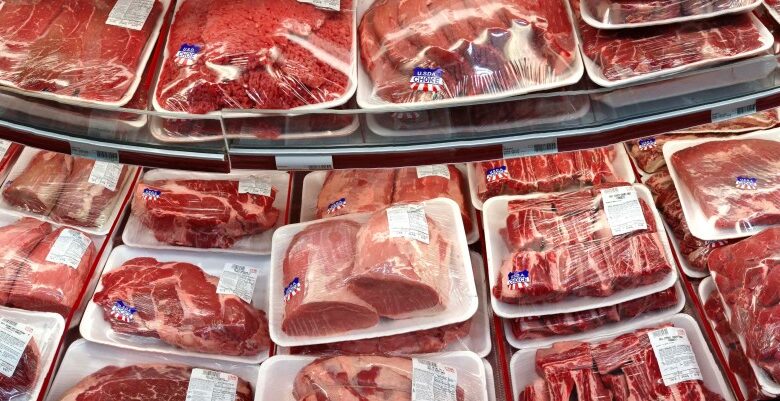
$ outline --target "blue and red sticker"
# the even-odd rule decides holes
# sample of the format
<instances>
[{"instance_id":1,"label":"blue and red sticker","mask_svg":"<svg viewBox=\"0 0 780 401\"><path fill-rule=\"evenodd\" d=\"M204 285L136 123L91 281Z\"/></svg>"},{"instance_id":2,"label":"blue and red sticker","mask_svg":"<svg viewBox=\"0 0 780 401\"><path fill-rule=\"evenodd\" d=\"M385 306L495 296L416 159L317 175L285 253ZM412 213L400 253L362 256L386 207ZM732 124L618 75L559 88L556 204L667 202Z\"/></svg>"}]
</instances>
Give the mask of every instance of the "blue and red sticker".
<instances>
[{"instance_id":1,"label":"blue and red sticker","mask_svg":"<svg viewBox=\"0 0 780 401\"><path fill-rule=\"evenodd\" d=\"M443 75L444 71L440 68L421 68L414 68L412 77L410 79L410 88L415 91L419 91L436 93L441 92L444 84Z\"/></svg>"},{"instance_id":2,"label":"blue and red sticker","mask_svg":"<svg viewBox=\"0 0 780 401\"><path fill-rule=\"evenodd\" d=\"M145 200L158 200L161 196L161 191L159 190L154 189L150 188L145 188L142 194L142 198Z\"/></svg>"},{"instance_id":3,"label":"blue and red sticker","mask_svg":"<svg viewBox=\"0 0 780 401\"><path fill-rule=\"evenodd\" d=\"M656 138L654 137L647 137L649 138L644 138L639 140L639 149L642 150L648 150L656 147Z\"/></svg>"},{"instance_id":4,"label":"blue and red sticker","mask_svg":"<svg viewBox=\"0 0 780 401\"><path fill-rule=\"evenodd\" d=\"M128 323L133 322L134 316L137 312L137 309L127 304L122 300L117 300L112 307L111 312L111 316L117 320L123 322Z\"/></svg>"},{"instance_id":5,"label":"blue and red sticker","mask_svg":"<svg viewBox=\"0 0 780 401\"><path fill-rule=\"evenodd\" d=\"M518 290L529 286L531 281L530 279L530 275L528 270L524 270L522 271L513 271L508 274L507 286L511 289Z\"/></svg>"},{"instance_id":6,"label":"blue and red sticker","mask_svg":"<svg viewBox=\"0 0 780 401\"><path fill-rule=\"evenodd\" d=\"M327 209L327 213L330 214L334 213L339 210L345 207L346 207L347 202L346 198L342 198L330 204L329 205Z\"/></svg>"},{"instance_id":7,"label":"blue and red sticker","mask_svg":"<svg viewBox=\"0 0 780 401\"><path fill-rule=\"evenodd\" d=\"M297 293L301 291L302 286L299 278L295 277L284 289L284 301L289 302Z\"/></svg>"},{"instance_id":8,"label":"blue and red sticker","mask_svg":"<svg viewBox=\"0 0 780 401\"><path fill-rule=\"evenodd\" d=\"M757 189L758 185L758 181L756 177L742 176L737 176L736 179L735 186L740 189L753 190Z\"/></svg>"},{"instance_id":9,"label":"blue and red sticker","mask_svg":"<svg viewBox=\"0 0 780 401\"><path fill-rule=\"evenodd\" d=\"M486 174L486 178L488 182L494 182L503 179L508 179L509 177L507 166L501 166L488 170Z\"/></svg>"},{"instance_id":10,"label":"blue and red sticker","mask_svg":"<svg viewBox=\"0 0 780 401\"><path fill-rule=\"evenodd\" d=\"M189 44L186 43L182 44L174 57L174 61L176 65L183 66L191 66L196 63L202 48L194 44Z\"/></svg>"}]
</instances>

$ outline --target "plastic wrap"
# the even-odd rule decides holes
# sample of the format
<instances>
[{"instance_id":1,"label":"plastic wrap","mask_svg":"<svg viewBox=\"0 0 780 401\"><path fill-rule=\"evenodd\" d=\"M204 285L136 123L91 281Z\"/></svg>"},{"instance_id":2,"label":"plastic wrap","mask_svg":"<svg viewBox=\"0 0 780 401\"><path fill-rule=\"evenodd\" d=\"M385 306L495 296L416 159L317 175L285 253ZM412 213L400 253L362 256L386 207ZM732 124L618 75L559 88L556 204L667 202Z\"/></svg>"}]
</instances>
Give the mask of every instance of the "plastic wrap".
<instances>
[{"instance_id":1,"label":"plastic wrap","mask_svg":"<svg viewBox=\"0 0 780 401\"><path fill-rule=\"evenodd\" d=\"M470 180L476 189L476 198L483 202L491 197L501 195L520 195L538 192L553 192L571 190L602 183L628 180L633 174L630 168L630 162L624 158L623 150L615 146L596 149L482 162L473 164L474 173Z\"/></svg>"},{"instance_id":2,"label":"plastic wrap","mask_svg":"<svg viewBox=\"0 0 780 401\"><path fill-rule=\"evenodd\" d=\"M585 57L585 67L591 79L600 86L609 87L652 79L714 63L727 61L759 54L769 49L775 43L771 33L754 17L749 14L744 14L673 25L628 30L610 31L597 29L589 26L576 11L582 43L582 50ZM579 10L579 0L571 0L573 9Z\"/></svg>"},{"instance_id":3,"label":"plastic wrap","mask_svg":"<svg viewBox=\"0 0 780 401\"><path fill-rule=\"evenodd\" d=\"M498 302L519 305L554 304L574 298L610 298L626 289L636 294L626 300L641 296L635 289L665 282L674 271L668 257L667 244L658 233L663 234L663 227L658 227L657 218L648 200L639 197L637 188L625 183L614 183L576 192L542 196L494 198L491 202L496 208L486 205L485 214L490 214L485 230L503 233L505 244L499 260L491 256L488 260L494 275L493 294ZM504 228L493 227L503 215L506 223ZM487 248L497 247L492 236ZM578 306L579 310L594 309L584 304ZM671 287L671 284L645 295Z\"/></svg>"},{"instance_id":4,"label":"plastic wrap","mask_svg":"<svg viewBox=\"0 0 780 401\"><path fill-rule=\"evenodd\" d=\"M258 171L241 171L229 174L211 174L180 172L168 170L153 170L146 173L135 189L132 205L132 221L126 231L131 244L158 247L162 244L205 249L211 248L267 251L267 243L274 228L284 221L282 213L286 208L289 179L289 174Z\"/></svg>"},{"instance_id":5,"label":"plastic wrap","mask_svg":"<svg viewBox=\"0 0 780 401\"><path fill-rule=\"evenodd\" d=\"M3 186L1 208L17 210L33 216L42 216L45 220L80 228L91 234L104 235L109 231L114 219L119 215L121 201L137 168L71 156L64 154L27 148L23 151Z\"/></svg>"},{"instance_id":6,"label":"plastic wrap","mask_svg":"<svg viewBox=\"0 0 780 401\"><path fill-rule=\"evenodd\" d=\"M349 399L410 401L420 399L427 393L431 397L461 401L488 401L487 374L484 363L474 354L466 352L456 352L417 358L377 356L336 356L317 359L310 357L278 356L271 359L260 368L258 401L302 401L306 400L339 401Z\"/></svg>"},{"instance_id":7,"label":"plastic wrap","mask_svg":"<svg viewBox=\"0 0 780 401\"><path fill-rule=\"evenodd\" d=\"M694 320L686 315L677 315L670 320L675 324L664 323L619 335L602 336L589 342L559 342L548 348L522 351L514 355L511 364L513 386L520 401L555 400L616 400L722 401L733 398L720 373ZM678 359L670 357L673 352Z\"/></svg>"},{"instance_id":8,"label":"plastic wrap","mask_svg":"<svg viewBox=\"0 0 780 401\"><path fill-rule=\"evenodd\" d=\"M362 64L358 101L363 108L386 106L390 103L401 104L441 101L449 103L467 102L466 97L484 99L506 97L573 84L582 76L582 64L576 49L577 42L565 3L557 0L540 3L506 0L494 1L470 0L456 3L391 0L377 0L360 7L361 23L358 30Z\"/></svg>"},{"instance_id":9,"label":"plastic wrap","mask_svg":"<svg viewBox=\"0 0 780 401\"><path fill-rule=\"evenodd\" d=\"M397 205L371 214L357 214L320 221L282 227L274 235L272 255L270 328L273 341L281 346L296 346L355 340L399 334L462 322L473 316L477 309L477 296L465 236L457 207L452 200L439 198L420 204Z\"/></svg>"},{"instance_id":10,"label":"plastic wrap","mask_svg":"<svg viewBox=\"0 0 780 401\"><path fill-rule=\"evenodd\" d=\"M294 0L244 0L227 3L213 0L187 0L177 4L176 14L169 34L161 73L157 83L155 98L155 109L200 114L223 109L288 109L307 106L324 108L336 106L347 101L355 89L356 59L354 30L355 14L352 0L337 1L338 9L318 8L313 3Z\"/></svg>"},{"instance_id":11,"label":"plastic wrap","mask_svg":"<svg viewBox=\"0 0 780 401\"><path fill-rule=\"evenodd\" d=\"M11 401L36 400L42 391L46 376L52 366L59 342L65 327L64 320L59 315L47 313L34 313L8 308L0 307L0 335L3 339L2 367L0 371L0 399Z\"/></svg>"},{"instance_id":12,"label":"plastic wrap","mask_svg":"<svg viewBox=\"0 0 780 401\"><path fill-rule=\"evenodd\" d=\"M777 267L780 253L780 228L769 228L756 235L734 244L717 249L711 254L708 264L719 292L726 306L731 327L739 336L746 354L757 366L760 373L759 382L771 389L773 394L780 394L780 359L777 351L780 344L780 328L773 319L778 309L778 279L780 271Z\"/></svg>"},{"instance_id":13,"label":"plastic wrap","mask_svg":"<svg viewBox=\"0 0 780 401\"><path fill-rule=\"evenodd\" d=\"M765 4L767 9L776 22L780 23L780 1L776 0L764 0L764 4Z\"/></svg>"},{"instance_id":14,"label":"plastic wrap","mask_svg":"<svg viewBox=\"0 0 780 401\"><path fill-rule=\"evenodd\" d=\"M267 303L266 273L257 257L233 255L138 249L121 246L113 250L91 302L88 306L80 327L82 335L89 340L137 350L153 350L160 353L200 356L207 353L212 358L258 363L267 357L270 345L265 310Z\"/></svg>"},{"instance_id":15,"label":"plastic wrap","mask_svg":"<svg viewBox=\"0 0 780 401\"><path fill-rule=\"evenodd\" d=\"M777 131L772 130L727 140L706 139L699 141L674 141L664 146L664 154L670 169L670 173L680 195L683 211L691 231L696 237L707 240L719 240L746 236L759 231L763 227L780 223L780 177L776 173L780 164L780 142Z\"/></svg>"},{"instance_id":16,"label":"plastic wrap","mask_svg":"<svg viewBox=\"0 0 780 401\"><path fill-rule=\"evenodd\" d=\"M731 13L737 13L752 9L760 5L759 1L749 0L612 0L584 0L581 11L587 22L596 28L605 29L611 29L637 27L693 21Z\"/></svg>"},{"instance_id":17,"label":"plastic wrap","mask_svg":"<svg viewBox=\"0 0 780 401\"><path fill-rule=\"evenodd\" d=\"M179 401L211 399L210 393L224 401L252 401L257 385L258 366L171 355L160 355L148 352L131 351L89 342L80 338L70 345L45 400L51 401L100 400L138 399Z\"/></svg>"},{"instance_id":18,"label":"plastic wrap","mask_svg":"<svg viewBox=\"0 0 780 401\"><path fill-rule=\"evenodd\" d=\"M90 102L118 106L125 104L130 100L141 80L141 76L163 21L164 11L169 4L167 0L149 2L132 13L126 11L128 5L115 0L33 0L29 1L5 0L0 18L0 46L3 50L0 60L0 83L47 96L57 100Z\"/></svg>"}]
</instances>

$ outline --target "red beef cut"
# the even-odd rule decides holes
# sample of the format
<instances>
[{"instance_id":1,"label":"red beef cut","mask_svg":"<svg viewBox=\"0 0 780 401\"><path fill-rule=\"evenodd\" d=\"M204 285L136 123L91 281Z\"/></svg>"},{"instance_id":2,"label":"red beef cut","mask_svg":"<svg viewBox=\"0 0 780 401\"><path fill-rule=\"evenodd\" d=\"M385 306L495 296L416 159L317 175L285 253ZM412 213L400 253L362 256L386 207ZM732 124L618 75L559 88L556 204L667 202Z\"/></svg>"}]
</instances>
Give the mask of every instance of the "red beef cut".
<instances>
[{"instance_id":1,"label":"red beef cut","mask_svg":"<svg viewBox=\"0 0 780 401\"><path fill-rule=\"evenodd\" d=\"M392 169L354 169L350 170L336 170L328 172L317 199L315 217L319 219L353 213L373 212L384 208L390 205L392 201L393 188L396 172Z\"/></svg>"},{"instance_id":2,"label":"red beef cut","mask_svg":"<svg viewBox=\"0 0 780 401\"><path fill-rule=\"evenodd\" d=\"M67 318L71 310L75 306L91 272L93 262L97 251L91 239L85 234L71 228L59 228L42 239L28 257L22 260L21 266L8 300L9 305L21 309L57 313ZM78 261L73 261L72 265L49 261L49 256L52 249L58 241L64 241L71 236L81 243L86 245L84 252Z\"/></svg>"},{"instance_id":3,"label":"red beef cut","mask_svg":"<svg viewBox=\"0 0 780 401\"><path fill-rule=\"evenodd\" d=\"M0 228L0 305L7 305L8 299L19 271L27 260L30 254L41 241L45 237L51 232L51 225L42 221L32 218L23 218L14 223Z\"/></svg>"},{"instance_id":4,"label":"red beef cut","mask_svg":"<svg viewBox=\"0 0 780 401\"><path fill-rule=\"evenodd\" d=\"M135 190L132 206L132 211L144 225L151 229L158 241L169 244L200 248L231 248L234 243L242 238L264 232L274 227L279 217L280 211L273 204L278 190L272 187L270 196L239 193L239 180L175 180L171 179L139 183Z\"/></svg>"},{"instance_id":5,"label":"red beef cut","mask_svg":"<svg viewBox=\"0 0 780 401\"><path fill-rule=\"evenodd\" d=\"M591 14L598 20L604 23L613 24L629 24L656 21L661 21L681 17L682 13L681 0L655 0L651 1L645 0L585 0Z\"/></svg>"},{"instance_id":6,"label":"red beef cut","mask_svg":"<svg viewBox=\"0 0 780 401\"><path fill-rule=\"evenodd\" d=\"M421 177L420 168L407 168L399 169L396 174L393 195L393 203L415 203L439 197L450 198L458 204L464 224L464 228L467 233L471 231L473 223L469 214L464 189L467 185L459 169L451 164L445 167L450 178L438 175L425 175L424 171Z\"/></svg>"},{"instance_id":7,"label":"red beef cut","mask_svg":"<svg viewBox=\"0 0 780 401\"><path fill-rule=\"evenodd\" d=\"M387 210L382 210L374 214L361 228L357 236L356 245L357 252L353 272L347 281L350 290L356 295L375 308L380 316L394 319L398 319L435 313L445 308L449 299L450 287L450 267L453 245L437 223L430 216L426 216L429 235L429 243L403 237L391 237L389 227Z\"/></svg>"},{"instance_id":8,"label":"red beef cut","mask_svg":"<svg viewBox=\"0 0 780 401\"><path fill-rule=\"evenodd\" d=\"M111 210L121 191L123 185L126 180L130 170L127 166L122 166L116 185L113 189L100 185L90 183L89 179L95 165L95 161L83 158L74 158L72 168L67 180L63 185L62 192L55 207L52 211L51 216L55 221L65 224L75 225L81 227L100 227L108 221Z\"/></svg>"},{"instance_id":9,"label":"red beef cut","mask_svg":"<svg viewBox=\"0 0 780 401\"><path fill-rule=\"evenodd\" d=\"M71 171L73 163L73 157L59 153L44 151L38 151L21 174L5 185L3 192L3 199L16 208L29 212L42 215L48 215L55 205Z\"/></svg>"},{"instance_id":10,"label":"red beef cut","mask_svg":"<svg viewBox=\"0 0 780 401\"><path fill-rule=\"evenodd\" d=\"M103 309L105 319L117 333L138 336L157 338L166 343L186 350L203 353L242 356L257 355L269 347L268 331L265 313L234 295L216 294L219 278L206 273L199 267L188 263L176 262L159 262L153 258L144 257L127 260L121 267L106 274L101 279L102 289L94 295L93 301ZM116 318L113 310L119 303L135 310L127 321Z\"/></svg>"},{"instance_id":11,"label":"red beef cut","mask_svg":"<svg viewBox=\"0 0 780 401\"><path fill-rule=\"evenodd\" d=\"M292 295L286 300L282 329L287 334L299 336L320 336L366 328L376 325L379 321L379 317L373 307L348 290L347 283L352 274L355 255L359 248L356 244L359 227L357 223L346 220L330 220L311 225L293 237L287 250L283 264L283 285L290 286L297 280L301 291Z\"/></svg>"},{"instance_id":12,"label":"red beef cut","mask_svg":"<svg viewBox=\"0 0 780 401\"><path fill-rule=\"evenodd\" d=\"M20 399L28 399L40 376L42 368L40 365L40 351L34 339L30 339L11 377L0 374L0 400L5 401L14 401Z\"/></svg>"},{"instance_id":13,"label":"red beef cut","mask_svg":"<svg viewBox=\"0 0 780 401\"><path fill-rule=\"evenodd\" d=\"M163 401L186 401L190 378L193 368L180 365L140 364L122 367L116 366L107 366L90 375L85 377L63 395L60 401L103 401L129 399ZM239 377L237 383L235 401L253 401L252 388L248 382Z\"/></svg>"}]
</instances>

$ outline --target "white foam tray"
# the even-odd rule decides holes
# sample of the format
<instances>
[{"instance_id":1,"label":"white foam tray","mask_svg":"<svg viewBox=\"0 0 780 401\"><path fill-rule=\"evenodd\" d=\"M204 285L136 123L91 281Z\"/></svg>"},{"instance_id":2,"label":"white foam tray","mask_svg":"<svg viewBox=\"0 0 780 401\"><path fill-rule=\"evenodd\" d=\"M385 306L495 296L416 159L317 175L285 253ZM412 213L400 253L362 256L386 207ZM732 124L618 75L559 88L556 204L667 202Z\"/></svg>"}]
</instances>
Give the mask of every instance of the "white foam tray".
<instances>
[{"instance_id":1,"label":"white foam tray","mask_svg":"<svg viewBox=\"0 0 780 401\"><path fill-rule=\"evenodd\" d=\"M2 195L0 195L0 209L4 210L17 215L34 217L56 225L63 225L76 228L86 233L97 236L103 236L109 233L114 223L118 218L123 209L124 200L128 193L133 187L138 175L139 168L135 166L127 166L128 170L127 179L121 185L117 195L113 202L113 205L108 205L109 211L105 222L98 227L81 227L76 225L64 224L55 221L50 217L27 212L16 208L8 203ZM32 148L26 147L23 151L10 171L3 185L3 190L7 186L25 170L39 150Z\"/></svg>"},{"instance_id":2,"label":"white foam tray","mask_svg":"<svg viewBox=\"0 0 780 401\"><path fill-rule=\"evenodd\" d=\"M547 315L587 310L614 305L662 291L671 287L677 282L678 277L673 255L667 239L662 220L656 209L648 188L640 184L634 184L638 197L646 202L652 211L660 240L663 246L671 272L662 280L652 284L630 289L621 290L610 296L601 298L597 297L569 297L560 302L554 303L544 303L529 305L513 305L499 301L491 291L491 302L495 313L499 316L505 318L518 318L522 317ZM520 196L500 196L489 199L485 204L483 215L485 227L485 242L486 246L490 288L494 288L501 265L511 253L500 231L506 228L507 206L510 200L544 198L547 194L535 194Z\"/></svg>"},{"instance_id":3,"label":"white foam tray","mask_svg":"<svg viewBox=\"0 0 780 401\"><path fill-rule=\"evenodd\" d=\"M328 173L327 171L314 171L309 173L304 177L301 202L301 210L300 221L305 222L312 221L316 219L315 217L318 197ZM467 234L466 232L468 244L475 244L479 239L479 230L475 209L469 200L468 194L464 192L464 204L468 209L468 213L472 222L472 228ZM466 164L456 164L455 166L461 173L465 185L469 185L467 179L466 168ZM464 191L468 189L464 188Z\"/></svg>"},{"instance_id":4,"label":"white foam tray","mask_svg":"<svg viewBox=\"0 0 780 401\"><path fill-rule=\"evenodd\" d=\"M139 249L121 245L113 250L101 274L101 283L97 284L96 292L103 290L102 277L120 267L125 262L136 257L152 257L161 262L186 262L196 265L212 276L220 277L226 263L235 263L260 269L252 301L252 305L257 309L265 310L268 302L267 280L269 261L268 257L219 253L212 254L170 250ZM250 364L257 364L268 358L270 349L266 350L255 356L231 356L187 351L165 343L158 339L117 333L111 327L110 323L105 320L102 308L90 299L80 325L80 332L82 337L92 342L109 345L136 351L148 351L168 355L176 355L193 358L203 358Z\"/></svg>"},{"instance_id":5,"label":"white foam tray","mask_svg":"<svg viewBox=\"0 0 780 401\"><path fill-rule=\"evenodd\" d=\"M428 216L437 216L437 222L442 233L448 233L453 246L450 264L450 280L451 290L448 303L443 310L432 316L423 316L397 320L381 318L378 325L372 327L334 335L313 337L288 335L281 330L281 325L285 311L283 273L283 262L293 236L316 222L299 223L282 227L274 234L271 258L270 287L270 303L268 312L270 334L273 341L280 346L289 347L329 343L381 337L439 327L464 321L474 316L478 309L478 299L468 247L458 206L454 201L442 197L421 203ZM366 222L372 214L353 214L331 218L356 221L360 223Z\"/></svg>"},{"instance_id":6,"label":"white foam tray","mask_svg":"<svg viewBox=\"0 0 780 401\"><path fill-rule=\"evenodd\" d=\"M83 339L78 339L68 349L46 397L46 401L58 401L81 380L103 368L110 366L123 367L142 364L160 364L183 365L233 374L249 382L254 392L258 390L257 379L260 368L256 366L218 361L198 359L175 355L161 355L151 352L133 351L89 342Z\"/></svg>"},{"instance_id":7,"label":"white foam tray","mask_svg":"<svg viewBox=\"0 0 780 401\"><path fill-rule=\"evenodd\" d=\"M616 156L613 165L615 169L616 176L622 181L629 183L634 183L636 179L628 153L623 145L613 145L616 151ZM467 169L468 182L472 205L478 210L484 210L484 202L479 199L478 192L478 179L476 170L476 166L479 162L467 163L466 171ZM572 188L564 192L576 191L582 188Z\"/></svg>"},{"instance_id":8,"label":"white foam tray","mask_svg":"<svg viewBox=\"0 0 780 401\"><path fill-rule=\"evenodd\" d=\"M599 29L616 29L637 28L662 25L681 23L705 19L709 19L725 15L741 13L752 10L761 5L761 0L755 0L746 5L713 12L699 14L665 19L661 20L633 23L610 23L601 21L594 16L589 8L585 6L585 1L580 1L580 12L585 22L592 27ZM601 0L605 2L612 2L609 0Z\"/></svg>"},{"instance_id":9,"label":"white foam tray","mask_svg":"<svg viewBox=\"0 0 780 401\"><path fill-rule=\"evenodd\" d=\"M130 211L127 224L122 234L122 241L129 246L154 249L181 250L206 253L217 252L244 254L269 255L271 250L271 241L274 231L287 223L287 208L291 182L289 173L281 171L241 170L235 170L231 173L225 174L192 172L172 170L157 169L147 171L137 185L143 186L145 181L150 181L170 179L179 180L190 180L194 179L203 180L238 180L245 177L256 176L271 184L277 191L273 206L280 211L279 217L274 227L261 233L246 237L239 240L230 248L198 248L172 245L161 242L156 239L151 229L144 225L138 217Z\"/></svg>"},{"instance_id":10,"label":"white foam tray","mask_svg":"<svg viewBox=\"0 0 780 401\"><path fill-rule=\"evenodd\" d=\"M494 374L492 367L488 361L484 359L482 359L485 371L488 397L488 401L497 401Z\"/></svg>"},{"instance_id":11,"label":"white foam tray","mask_svg":"<svg viewBox=\"0 0 780 401\"><path fill-rule=\"evenodd\" d=\"M659 319L641 327L646 328L656 327L666 323L670 323L677 327L685 330L690 342L702 375L704 384L710 390L724 397L726 401L734 400L730 389L723 378L696 321L690 316L683 314L678 314L669 318ZM514 399L518 399L520 392L527 386L531 384L539 377L534 368L537 349L526 349L515 353L510 362L510 374L512 378L512 386L514 394ZM592 343L609 340L624 334L636 331L639 327L626 328L626 331L591 337L588 342Z\"/></svg>"},{"instance_id":12,"label":"white foam tray","mask_svg":"<svg viewBox=\"0 0 780 401\"><path fill-rule=\"evenodd\" d=\"M574 51L574 64L567 75L559 77L556 81L542 84L532 85L502 92L469 96L463 96L445 99L405 103L394 103L383 100L374 95L374 83L361 62L358 73L358 80L357 101L359 106L364 109L376 112L389 112L424 108L430 106L450 106L473 104L481 102L487 102L510 97L557 88L578 83L584 72L581 53ZM359 0L358 5L358 19L362 21L362 17L375 0ZM579 38L572 23L572 30L576 48L580 43ZM551 1L563 1L567 10L571 13L570 6L566 0L547 0Z\"/></svg>"},{"instance_id":13,"label":"white foam tray","mask_svg":"<svg viewBox=\"0 0 780 401\"><path fill-rule=\"evenodd\" d=\"M46 376L54 364L59 345L65 329L65 323L63 319L59 314L39 312L30 312L22 310L0 306L0 317L9 319L16 322L31 326L34 329L32 337L39 349L40 353L38 364L38 376L36 377L34 385L30 392L19 397L19 400L35 400L39 399L46 389L43 388Z\"/></svg>"},{"instance_id":14,"label":"white foam tray","mask_svg":"<svg viewBox=\"0 0 780 401\"><path fill-rule=\"evenodd\" d=\"M511 319L502 319L507 339L511 346L517 349L538 348L547 347L557 342L570 341L580 341L589 339L593 337L603 336L618 332L624 332L635 327L642 327L648 323L660 319L668 318L682 311L685 305L686 300L684 291L679 283L676 283L675 288L679 302L671 308L663 310L646 313L632 319L609 324L593 329L569 335L556 335L548 337L528 340L520 340L514 335L512 330Z\"/></svg>"},{"instance_id":15,"label":"white foam tray","mask_svg":"<svg viewBox=\"0 0 780 401\"><path fill-rule=\"evenodd\" d=\"M752 230L739 230L735 227L731 229L718 229L714 227L715 222L709 220L699 205L693 198L687 186L683 184L671 162L672 155L677 152L706 142L734 140L733 136L723 138L709 138L673 141L667 142L663 148L664 157L668 167L669 172L679 196L685 218L691 232L694 236L703 240L708 240L712 241L739 238L750 236L761 231L768 226L757 225L750 228ZM756 132L740 136L738 139L763 139L780 141L780 127L769 130Z\"/></svg>"},{"instance_id":16,"label":"white foam tray","mask_svg":"<svg viewBox=\"0 0 780 401\"><path fill-rule=\"evenodd\" d=\"M592 60L583 54L585 69L593 82L602 87L610 88L649 81L702 67L749 57L761 54L767 52L774 44L774 38L770 31L752 14L750 16L760 33L762 46L756 49L732 56L715 58L691 63L675 67L618 80L610 81L603 75L601 67ZM579 27L576 27L578 33L579 35Z\"/></svg>"},{"instance_id":17,"label":"white foam tray","mask_svg":"<svg viewBox=\"0 0 780 401\"><path fill-rule=\"evenodd\" d=\"M255 401L296 401L293 395L293 383L298 372L317 358L308 356L274 356L260 366L260 370ZM456 369L458 374L458 381L457 385L465 391L465 401L488 401L488 373L485 368L485 363L477 355L470 352L462 351L425 356L424 359L445 364Z\"/></svg>"},{"instance_id":18,"label":"white foam tray","mask_svg":"<svg viewBox=\"0 0 780 401\"><path fill-rule=\"evenodd\" d=\"M780 13L771 5L766 1L763 1L764 7L777 23L780 24Z\"/></svg>"},{"instance_id":19,"label":"white foam tray","mask_svg":"<svg viewBox=\"0 0 780 401\"><path fill-rule=\"evenodd\" d=\"M337 58L319 49L314 45L305 41L300 42L301 47L305 48L311 52L316 57L320 53L323 57L319 60L346 75L349 81L349 85L344 94L340 97L331 101L307 105L291 109L290 110L302 111L309 110L319 110L337 107L344 104L354 95L357 88L357 69L358 61L357 38L357 16L355 10L352 11L353 16L351 34L352 34L351 61L350 65L339 65ZM186 116L190 113L165 109L158 101L157 95L160 82L158 77L155 81L152 96L152 103L155 110L160 112L164 112L170 115ZM172 56L168 50L168 44L173 29L169 29L168 36L165 41L165 45L161 65L164 66ZM171 22L171 27L175 26L177 14L182 4L186 1L179 1L176 5L174 16ZM220 111L207 113L207 115L221 115ZM246 116L259 115L258 113L247 112Z\"/></svg>"},{"instance_id":20,"label":"white foam tray","mask_svg":"<svg viewBox=\"0 0 780 401\"><path fill-rule=\"evenodd\" d=\"M120 107L128 103L135 94L142 80L144 71L157 42L158 37L168 12L170 0L157 0L162 4L163 9L148 39L140 56L138 67L135 72L135 76L133 81L123 97L114 102L109 102L84 99L79 97L69 96L30 90L19 88L16 83L8 81L0 80L0 84L7 87L10 91L28 96L55 101L62 103L80 106L87 106L95 104L99 105L115 107Z\"/></svg>"}]
</instances>

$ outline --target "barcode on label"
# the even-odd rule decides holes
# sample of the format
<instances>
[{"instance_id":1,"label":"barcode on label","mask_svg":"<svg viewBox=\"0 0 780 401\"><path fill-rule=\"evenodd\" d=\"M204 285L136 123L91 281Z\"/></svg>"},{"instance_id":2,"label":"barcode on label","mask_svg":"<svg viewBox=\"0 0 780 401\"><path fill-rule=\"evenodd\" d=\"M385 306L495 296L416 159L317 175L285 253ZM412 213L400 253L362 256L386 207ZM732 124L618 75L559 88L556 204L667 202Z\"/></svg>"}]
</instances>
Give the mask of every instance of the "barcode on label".
<instances>
[{"instance_id":1,"label":"barcode on label","mask_svg":"<svg viewBox=\"0 0 780 401\"><path fill-rule=\"evenodd\" d=\"M334 168L332 155L311 155L309 156L275 156L276 165L278 170L331 170Z\"/></svg>"},{"instance_id":2,"label":"barcode on label","mask_svg":"<svg viewBox=\"0 0 780 401\"><path fill-rule=\"evenodd\" d=\"M532 139L510 143L503 144L503 155L504 159L530 156L554 153L558 151L558 144L556 138L540 138L536 139Z\"/></svg>"},{"instance_id":3,"label":"barcode on label","mask_svg":"<svg viewBox=\"0 0 780 401\"><path fill-rule=\"evenodd\" d=\"M747 115L753 114L757 112L755 101L748 101L712 109L711 114L711 119L712 123L725 121Z\"/></svg>"},{"instance_id":4,"label":"barcode on label","mask_svg":"<svg viewBox=\"0 0 780 401\"><path fill-rule=\"evenodd\" d=\"M115 163L119 163L119 156L117 151L109 149L106 149L95 146L84 144L71 144L71 153L73 156L87 158L100 161Z\"/></svg>"},{"instance_id":5,"label":"barcode on label","mask_svg":"<svg viewBox=\"0 0 780 401\"><path fill-rule=\"evenodd\" d=\"M555 143L547 143L545 144L538 144L533 147L535 152L557 151L557 144Z\"/></svg>"}]
</instances>

